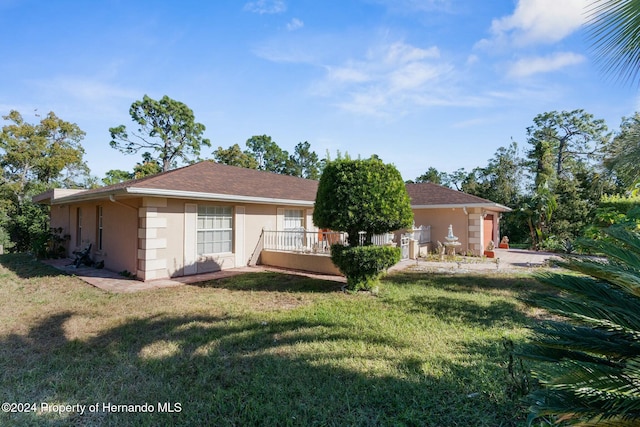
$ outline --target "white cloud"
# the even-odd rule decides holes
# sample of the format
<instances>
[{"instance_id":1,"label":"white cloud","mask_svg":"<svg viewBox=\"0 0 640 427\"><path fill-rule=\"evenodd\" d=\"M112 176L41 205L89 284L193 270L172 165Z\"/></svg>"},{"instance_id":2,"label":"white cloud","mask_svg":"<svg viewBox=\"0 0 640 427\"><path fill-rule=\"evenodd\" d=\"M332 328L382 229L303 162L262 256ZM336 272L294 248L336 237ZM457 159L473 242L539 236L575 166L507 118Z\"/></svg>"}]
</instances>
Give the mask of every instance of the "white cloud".
<instances>
[{"instance_id":1,"label":"white cloud","mask_svg":"<svg viewBox=\"0 0 640 427\"><path fill-rule=\"evenodd\" d=\"M585 61L585 56L570 52L558 52L545 57L536 57L524 58L517 61L509 68L508 75L515 78L531 76L531 75L550 72L559 70L568 66L575 65Z\"/></svg>"},{"instance_id":2,"label":"white cloud","mask_svg":"<svg viewBox=\"0 0 640 427\"><path fill-rule=\"evenodd\" d=\"M581 27L585 21L584 12L589 0L519 0L513 14L492 21L491 29L492 37L481 41L478 45L488 47L497 44L513 44L519 46L541 43L553 43L563 39Z\"/></svg>"},{"instance_id":3,"label":"white cloud","mask_svg":"<svg viewBox=\"0 0 640 427\"><path fill-rule=\"evenodd\" d=\"M428 49L417 48L401 42L397 42L388 47L384 47L387 51L384 59L387 64L403 64L430 58L438 58L440 54L438 47L432 47Z\"/></svg>"},{"instance_id":4,"label":"white cloud","mask_svg":"<svg viewBox=\"0 0 640 427\"><path fill-rule=\"evenodd\" d=\"M363 70L360 70L358 66L347 65L343 67L327 67L327 74L326 78L328 80L340 83L362 83L371 80L371 78L367 72Z\"/></svg>"},{"instance_id":5,"label":"white cloud","mask_svg":"<svg viewBox=\"0 0 640 427\"><path fill-rule=\"evenodd\" d=\"M297 18L293 18L288 24L287 22L287 30L292 31L294 31L304 27L304 22Z\"/></svg>"},{"instance_id":6,"label":"white cloud","mask_svg":"<svg viewBox=\"0 0 640 427\"><path fill-rule=\"evenodd\" d=\"M384 112L387 106L388 102L387 96L379 91L372 90L358 93L353 93L347 100L338 102L337 106L346 111L361 115L376 116L380 117L387 116Z\"/></svg>"},{"instance_id":7,"label":"white cloud","mask_svg":"<svg viewBox=\"0 0 640 427\"><path fill-rule=\"evenodd\" d=\"M261 14L277 14L282 13L286 11L286 3L282 0L257 0L255 1L249 2L244 5L244 10L249 12Z\"/></svg>"},{"instance_id":8,"label":"white cloud","mask_svg":"<svg viewBox=\"0 0 640 427\"><path fill-rule=\"evenodd\" d=\"M51 80L39 81L36 84L51 91L61 92L74 98L91 102L103 102L109 99L125 98L126 99L133 99L141 95L138 91L122 88L99 81L80 77L58 77Z\"/></svg>"},{"instance_id":9,"label":"white cloud","mask_svg":"<svg viewBox=\"0 0 640 427\"><path fill-rule=\"evenodd\" d=\"M389 74L389 89L394 92L416 90L418 90L429 81L436 79L442 71L438 65L434 65L421 63L411 63L394 71Z\"/></svg>"},{"instance_id":10,"label":"white cloud","mask_svg":"<svg viewBox=\"0 0 640 427\"><path fill-rule=\"evenodd\" d=\"M341 109L358 114L385 117L400 114L416 105L439 105L448 104L452 101L439 92L438 82L452 71L453 67L440 59L440 52L437 47L421 48L402 42L382 44L370 49L362 59L347 61L341 65L325 67L327 71L323 79L314 85L314 94L332 98L340 98L335 102Z\"/></svg>"},{"instance_id":11,"label":"white cloud","mask_svg":"<svg viewBox=\"0 0 640 427\"><path fill-rule=\"evenodd\" d=\"M117 86L100 79L94 78L71 76L59 76L51 79L41 80L32 80L25 82L38 92L38 98L42 107L42 102L46 101L49 108L66 117L68 115L75 116L76 120L99 117L103 119L107 118L120 118L134 100L141 98L144 91Z\"/></svg>"},{"instance_id":12,"label":"white cloud","mask_svg":"<svg viewBox=\"0 0 640 427\"><path fill-rule=\"evenodd\" d=\"M384 5L391 11L395 13L408 14L416 12L430 12L435 10L440 11L448 11L452 9L452 0L369 0L370 2Z\"/></svg>"}]
</instances>

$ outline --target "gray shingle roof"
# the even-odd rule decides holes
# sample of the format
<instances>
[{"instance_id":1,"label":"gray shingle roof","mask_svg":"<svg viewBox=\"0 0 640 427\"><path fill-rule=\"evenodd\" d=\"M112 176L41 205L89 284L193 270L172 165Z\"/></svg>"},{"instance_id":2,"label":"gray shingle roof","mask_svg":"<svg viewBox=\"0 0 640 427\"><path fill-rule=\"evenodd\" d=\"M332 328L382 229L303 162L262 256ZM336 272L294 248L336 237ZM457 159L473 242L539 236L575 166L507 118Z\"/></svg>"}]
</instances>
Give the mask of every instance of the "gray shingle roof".
<instances>
[{"instance_id":1,"label":"gray shingle roof","mask_svg":"<svg viewBox=\"0 0 640 427\"><path fill-rule=\"evenodd\" d=\"M158 174L109 186L68 194L60 192L36 196L40 201L54 197L53 202L99 199L115 195L131 194L142 195L146 194L181 197L194 197L198 195L208 198L219 196L230 196L237 200L245 198L249 201L266 201L271 200L300 202L305 204L314 203L318 186L318 181L216 163L212 161L203 161L198 163ZM485 199L431 183L406 184L412 206L433 207L445 205L460 205L491 206L504 211L511 209Z\"/></svg>"},{"instance_id":2,"label":"gray shingle roof","mask_svg":"<svg viewBox=\"0 0 640 427\"><path fill-rule=\"evenodd\" d=\"M221 164L210 161L203 161L198 163L151 176L77 193L63 199L89 199L107 197L111 194L133 193L140 194L147 190L151 193L157 191L182 193L186 192L213 195L223 195L265 199L293 200L314 203L319 181Z\"/></svg>"},{"instance_id":3,"label":"gray shingle roof","mask_svg":"<svg viewBox=\"0 0 640 427\"><path fill-rule=\"evenodd\" d=\"M459 191L431 183L415 183L413 184L406 184L407 191L411 200L411 206L422 206L426 207L430 206L453 205L480 205L493 206L501 210L510 210L510 209L489 200Z\"/></svg>"}]
</instances>

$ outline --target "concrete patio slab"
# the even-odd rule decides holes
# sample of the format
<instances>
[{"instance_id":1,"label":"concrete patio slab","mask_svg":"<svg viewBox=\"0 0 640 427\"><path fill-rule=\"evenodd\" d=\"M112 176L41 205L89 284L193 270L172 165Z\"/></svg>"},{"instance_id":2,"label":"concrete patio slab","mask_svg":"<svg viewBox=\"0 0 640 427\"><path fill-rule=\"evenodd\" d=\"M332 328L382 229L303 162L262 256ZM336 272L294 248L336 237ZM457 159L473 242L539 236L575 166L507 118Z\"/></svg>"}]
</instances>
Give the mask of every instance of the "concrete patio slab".
<instances>
[{"instance_id":1,"label":"concrete patio slab","mask_svg":"<svg viewBox=\"0 0 640 427\"><path fill-rule=\"evenodd\" d=\"M57 259L55 260L43 260L42 262L52 266L72 276L74 276L96 287L109 292L120 293L126 293L180 286L187 284L219 279L249 272L265 271L260 267L244 267L203 274L166 279L161 279L143 282L132 278L127 278L117 273L104 269L98 269L86 266L74 267L72 259Z\"/></svg>"}]
</instances>

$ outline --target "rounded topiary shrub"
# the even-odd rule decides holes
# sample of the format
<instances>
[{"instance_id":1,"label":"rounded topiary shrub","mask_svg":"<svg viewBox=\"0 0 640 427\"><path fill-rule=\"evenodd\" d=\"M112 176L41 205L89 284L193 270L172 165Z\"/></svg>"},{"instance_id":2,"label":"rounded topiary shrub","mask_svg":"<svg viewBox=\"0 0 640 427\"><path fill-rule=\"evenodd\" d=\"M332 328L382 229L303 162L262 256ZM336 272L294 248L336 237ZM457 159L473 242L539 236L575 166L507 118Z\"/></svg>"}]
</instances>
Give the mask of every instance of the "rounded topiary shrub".
<instances>
[{"instance_id":1,"label":"rounded topiary shrub","mask_svg":"<svg viewBox=\"0 0 640 427\"><path fill-rule=\"evenodd\" d=\"M333 262L347 278L347 288L354 291L361 290L370 290L378 280L380 276L385 270L399 262L401 258L401 251L399 247L383 246L360 246L354 247L336 244L331 246L331 257Z\"/></svg>"},{"instance_id":2,"label":"rounded topiary shrub","mask_svg":"<svg viewBox=\"0 0 640 427\"><path fill-rule=\"evenodd\" d=\"M329 162L325 167L319 182L313 214L313 221L316 227L347 232L350 246L370 246L372 236L410 227L413 221L413 214L406 186L399 171L392 165L383 163L380 159L372 158L365 160L354 160L342 159ZM364 232L364 243L360 242L360 232Z\"/></svg>"}]
</instances>

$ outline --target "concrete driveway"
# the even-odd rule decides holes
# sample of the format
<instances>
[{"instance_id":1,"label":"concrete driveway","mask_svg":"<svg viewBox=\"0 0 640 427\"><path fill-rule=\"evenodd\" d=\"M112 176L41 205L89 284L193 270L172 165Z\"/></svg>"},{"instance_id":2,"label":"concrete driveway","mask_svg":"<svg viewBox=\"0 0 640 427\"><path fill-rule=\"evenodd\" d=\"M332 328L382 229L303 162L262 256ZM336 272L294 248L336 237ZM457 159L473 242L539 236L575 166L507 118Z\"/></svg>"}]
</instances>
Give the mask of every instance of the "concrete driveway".
<instances>
[{"instance_id":1,"label":"concrete driveway","mask_svg":"<svg viewBox=\"0 0 640 427\"><path fill-rule=\"evenodd\" d=\"M444 261L412 260L404 260L389 270L394 271L407 269L411 270L444 272L451 271L467 272L468 271L502 271L525 270L537 267L547 266L550 259L559 259L558 255L550 252L540 252L516 249L495 249L495 258L463 257L458 257L459 261L448 261L446 257Z\"/></svg>"}]
</instances>

